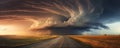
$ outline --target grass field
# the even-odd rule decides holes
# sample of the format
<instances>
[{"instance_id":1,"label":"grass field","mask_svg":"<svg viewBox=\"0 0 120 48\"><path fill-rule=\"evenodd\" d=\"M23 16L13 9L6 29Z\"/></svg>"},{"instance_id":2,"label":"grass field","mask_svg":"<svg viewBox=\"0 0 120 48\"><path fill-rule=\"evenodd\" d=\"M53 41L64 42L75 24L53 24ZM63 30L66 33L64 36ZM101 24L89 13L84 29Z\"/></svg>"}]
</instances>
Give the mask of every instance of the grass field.
<instances>
[{"instance_id":1,"label":"grass field","mask_svg":"<svg viewBox=\"0 0 120 48\"><path fill-rule=\"evenodd\" d=\"M8 35L4 36L0 36L0 48L4 48L13 47L25 45L34 43L46 40L51 39L56 37L58 36L52 35L44 35L36 37L34 36L18 36L12 35L14 36Z\"/></svg>"},{"instance_id":2,"label":"grass field","mask_svg":"<svg viewBox=\"0 0 120 48\"><path fill-rule=\"evenodd\" d=\"M120 48L120 36L85 36L73 35L75 36L69 36L72 37L72 38L77 40L91 45L95 48Z\"/></svg>"}]
</instances>

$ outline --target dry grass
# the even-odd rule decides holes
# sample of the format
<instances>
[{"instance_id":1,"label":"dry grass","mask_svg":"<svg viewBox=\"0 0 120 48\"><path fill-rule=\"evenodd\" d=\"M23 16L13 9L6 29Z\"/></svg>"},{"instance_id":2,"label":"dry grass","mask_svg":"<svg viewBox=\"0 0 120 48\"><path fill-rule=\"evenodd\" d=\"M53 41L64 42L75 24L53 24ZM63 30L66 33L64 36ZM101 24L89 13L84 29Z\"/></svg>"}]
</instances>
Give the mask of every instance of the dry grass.
<instances>
[{"instance_id":1,"label":"dry grass","mask_svg":"<svg viewBox=\"0 0 120 48\"><path fill-rule=\"evenodd\" d=\"M34 37L36 36L16 36L12 35L14 36L8 35L6 36L0 36L0 48L3 47L13 47L25 45L34 43L46 40L53 38L56 38L58 36L54 35L45 35Z\"/></svg>"},{"instance_id":2,"label":"dry grass","mask_svg":"<svg viewBox=\"0 0 120 48\"><path fill-rule=\"evenodd\" d=\"M91 45L95 48L120 48L120 36L70 36L75 39L83 42Z\"/></svg>"}]
</instances>

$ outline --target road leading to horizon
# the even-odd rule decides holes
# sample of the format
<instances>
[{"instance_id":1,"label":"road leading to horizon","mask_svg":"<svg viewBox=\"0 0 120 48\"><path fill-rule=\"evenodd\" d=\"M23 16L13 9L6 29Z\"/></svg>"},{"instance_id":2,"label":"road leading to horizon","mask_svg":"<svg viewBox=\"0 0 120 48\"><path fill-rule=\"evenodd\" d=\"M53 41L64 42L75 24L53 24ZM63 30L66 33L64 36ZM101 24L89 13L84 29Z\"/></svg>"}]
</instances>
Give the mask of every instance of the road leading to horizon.
<instances>
[{"instance_id":1,"label":"road leading to horizon","mask_svg":"<svg viewBox=\"0 0 120 48\"><path fill-rule=\"evenodd\" d=\"M60 36L60 37L53 39L45 41L38 43L25 46L21 46L20 48L93 48L89 45L87 45L84 43L76 41L71 38L67 36Z\"/></svg>"}]
</instances>

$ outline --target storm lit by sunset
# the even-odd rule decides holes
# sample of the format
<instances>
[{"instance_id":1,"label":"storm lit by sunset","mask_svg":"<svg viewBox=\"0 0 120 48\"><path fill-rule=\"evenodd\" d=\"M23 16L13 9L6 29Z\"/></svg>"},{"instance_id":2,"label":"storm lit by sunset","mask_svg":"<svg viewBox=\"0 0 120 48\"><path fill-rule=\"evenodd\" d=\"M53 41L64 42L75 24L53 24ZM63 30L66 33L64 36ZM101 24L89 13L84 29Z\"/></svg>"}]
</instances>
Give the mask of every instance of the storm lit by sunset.
<instances>
[{"instance_id":1,"label":"storm lit by sunset","mask_svg":"<svg viewBox=\"0 0 120 48\"><path fill-rule=\"evenodd\" d=\"M120 48L120 8L120 0L0 0L0 48Z\"/></svg>"},{"instance_id":2,"label":"storm lit by sunset","mask_svg":"<svg viewBox=\"0 0 120 48\"><path fill-rule=\"evenodd\" d=\"M105 30L113 30L108 26L105 24L112 24L116 22L119 22L119 19L117 18L120 18L119 15L119 7L118 10L115 10L116 6L112 6L108 3L105 1L101 1L103 0L98 1L84 0L86 1L78 0L74 0L76 1L71 0L67 1L63 0L57 1L58 0L54 0L46 1L48 0L42 1L34 0L16 0L18 1L12 0L7 0L3 1L3 0L0 3L1 7L0 8L0 33L1 35L6 34L4 35L11 34L15 34L19 35L20 34L28 34L32 32L36 33L40 32L45 33L48 31L52 33L50 34L81 34L85 32L90 32L92 34L91 30L94 30L96 31L93 32L95 32L99 34L100 32L96 30L102 29L103 28ZM113 32L115 33L115 29ZM116 25L119 26L119 24ZM45 30L44 31L44 32L41 31ZM110 31L109 35L111 33ZM106 5L103 5L104 4ZM109 8L111 9L108 9ZM112 13L114 14L111 14Z\"/></svg>"}]
</instances>

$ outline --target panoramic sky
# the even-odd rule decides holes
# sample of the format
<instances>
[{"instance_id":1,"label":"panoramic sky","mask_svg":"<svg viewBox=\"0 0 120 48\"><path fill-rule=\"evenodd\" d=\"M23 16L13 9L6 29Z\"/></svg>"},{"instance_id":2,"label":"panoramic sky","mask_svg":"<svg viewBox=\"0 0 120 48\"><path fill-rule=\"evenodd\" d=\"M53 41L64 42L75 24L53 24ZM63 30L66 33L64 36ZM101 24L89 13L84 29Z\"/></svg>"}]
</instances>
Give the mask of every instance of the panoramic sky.
<instances>
[{"instance_id":1,"label":"panoramic sky","mask_svg":"<svg viewBox=\"0 0 120 48\"><path fill-rule=\"evenodd\" d=\"M119 0L0 0L0 35L13 34L23 35L30 34L96 34L94 35L101 34L120 34L120 5Z\"/></svg>"}]
</instances>

